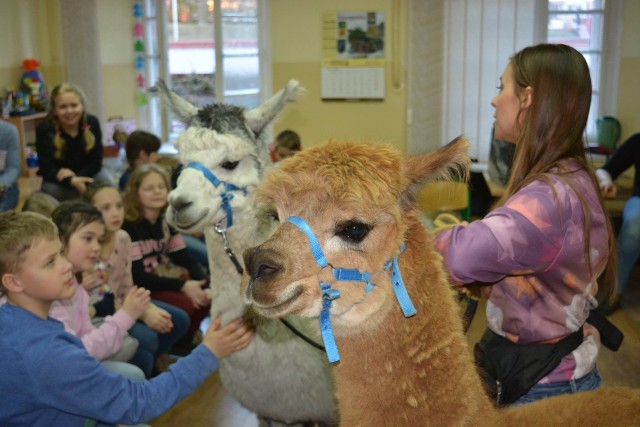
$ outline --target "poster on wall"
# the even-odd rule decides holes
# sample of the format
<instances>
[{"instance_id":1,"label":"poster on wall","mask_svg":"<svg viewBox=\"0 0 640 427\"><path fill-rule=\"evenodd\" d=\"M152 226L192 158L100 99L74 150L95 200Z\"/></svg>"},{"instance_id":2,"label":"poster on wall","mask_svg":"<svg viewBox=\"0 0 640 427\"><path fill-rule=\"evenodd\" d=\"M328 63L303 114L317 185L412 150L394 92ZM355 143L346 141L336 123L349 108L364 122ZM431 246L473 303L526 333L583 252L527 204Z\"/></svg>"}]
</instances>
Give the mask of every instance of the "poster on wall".
<instances>
[{"instance_id":1,"label":"poster on wall","mask_svg":"<svg viewBox=\"0 0 640 427\"><path fill-rule=\"evenodd\" d=\"M323 16L323 56L321 74L322 100L383 100L385 95L385 27L384 14L379 12L326 12Z\"/></svg>"}]
</instances>

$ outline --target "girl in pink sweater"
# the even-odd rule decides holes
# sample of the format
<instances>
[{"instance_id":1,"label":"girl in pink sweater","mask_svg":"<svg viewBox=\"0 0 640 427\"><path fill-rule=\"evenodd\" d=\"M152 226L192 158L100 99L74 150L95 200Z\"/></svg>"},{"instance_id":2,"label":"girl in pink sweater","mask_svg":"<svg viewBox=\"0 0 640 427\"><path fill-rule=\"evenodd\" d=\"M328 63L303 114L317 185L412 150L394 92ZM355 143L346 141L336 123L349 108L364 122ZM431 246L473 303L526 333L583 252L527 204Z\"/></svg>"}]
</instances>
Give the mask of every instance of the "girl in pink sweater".
<instances>
[{"instance_id":1,"label":"girl in pink sweater","mask_svg":"<svg viewBox=\"0 0 640 427\"><path fill-rule=\"evenodd\" d=\"M89 296L83 287L76 281L74 294L71 298L54 302L50 309L50 317L60 321L68 332L79 337L89 353L98 360L106 359L119 350L128 330L146 309L150 301L149 292L142 288L134 287L125 298L121 308L112 316L107 316L98 328L93 326L89 312ZM79 201L69 201L61 204L52 214L52 219L58 227L65 255L72 265L76 277L84 271L92 270L99 258L101 246L100 242L105 232L102 214L95 208L87 203Z\"/></svg>"}]
</instances>

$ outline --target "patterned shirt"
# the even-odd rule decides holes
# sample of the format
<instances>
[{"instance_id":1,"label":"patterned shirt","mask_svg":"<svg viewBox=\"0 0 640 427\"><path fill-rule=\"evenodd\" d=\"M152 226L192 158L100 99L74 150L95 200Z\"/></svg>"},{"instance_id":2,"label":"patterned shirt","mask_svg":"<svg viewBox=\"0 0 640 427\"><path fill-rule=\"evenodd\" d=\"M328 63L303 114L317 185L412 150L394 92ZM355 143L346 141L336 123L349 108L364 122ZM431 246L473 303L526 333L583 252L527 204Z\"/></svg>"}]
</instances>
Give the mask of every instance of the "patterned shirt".
<instances>
[{"instance_id":1,"label":"patterned shirt","mask_svg":"<svg viewBox=\"0 0 640 427\"><path fill-rule=\"evenodd\" d=\"M477 281L493 285L482 288L487 301L486 315L489 329L516 343L553 343L579 329L587 319L590 309L596 307L597 278L605 268L609 254L606 217L598 198L597 191L588 174L574 162L565 161L561 166L563 171L574 171L561 173L556 168L546 175L553 187L541 179L528 184L483 219L465 226L458 226L439 233L435 239L436 249L443 254L445 265L454 283L459 286ZM572 378L577 379L593 370L599 347L599 336L595 328L585 323L583 343L563 360L541 383L565 382ZM584 198L590 218L589 234L592 275L584 255L585 233L585 218L579 198Z\"/></svg>"},{"instance_id":2,"label":"patterned shirt","mask_svg":"<svg viewBox=\"0 0 640 427\"><path fill-rule=\"evenodd\" d=\"M135 284L146 288L152 291L180 291L186 280L158 276L153 272L159 265L168 265L172 263L186 268L189 272L190 278L194 280L200 280L206 277L205 272L187 252L183 237L161 217L152 225L146 218L137 222L125 221L122 228L128 233L132 241L131 254L133 279Z\"/></svg>"}]
</instances>

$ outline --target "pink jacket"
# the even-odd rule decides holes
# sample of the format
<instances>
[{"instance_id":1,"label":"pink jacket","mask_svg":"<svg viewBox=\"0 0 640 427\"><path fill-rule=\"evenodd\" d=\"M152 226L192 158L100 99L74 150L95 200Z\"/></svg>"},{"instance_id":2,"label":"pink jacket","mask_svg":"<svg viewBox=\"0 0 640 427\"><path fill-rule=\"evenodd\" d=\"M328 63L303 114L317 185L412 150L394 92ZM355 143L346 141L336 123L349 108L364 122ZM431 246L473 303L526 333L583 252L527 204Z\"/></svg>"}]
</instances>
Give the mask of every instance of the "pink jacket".
<instances>
[{"instance_id":1,"label":"pink jacket","mask_svg":"<svg viewBox=\"0 0 640 427\"><path fill-rule=\"evenodd\" d=\"M104 323L97 328L93 326L89 313L89 296L83 287L74 279L75 293L71 298L54 302L51 306L49 316L63 323L66 331L80 338L89 354L99 361L107 358L120 349L123 339L127 335L127 331L134 325L135 321L128 313L121 309L112 316L104 317Z\"/></svg>"}]
</instances>

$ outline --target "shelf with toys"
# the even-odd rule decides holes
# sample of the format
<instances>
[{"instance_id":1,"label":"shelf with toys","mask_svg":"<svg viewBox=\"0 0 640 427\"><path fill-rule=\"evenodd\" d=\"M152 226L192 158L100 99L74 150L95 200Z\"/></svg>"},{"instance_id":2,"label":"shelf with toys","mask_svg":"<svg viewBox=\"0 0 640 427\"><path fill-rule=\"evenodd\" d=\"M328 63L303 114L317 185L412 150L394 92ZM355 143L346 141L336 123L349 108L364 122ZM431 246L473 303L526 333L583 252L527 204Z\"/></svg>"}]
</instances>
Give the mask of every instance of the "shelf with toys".
<instances>
[{"instance_id":1,"label":"shelf with toys","mask_svg":"<svg viewBox=\"0 0 640 427\"><path fill-rule=\"evenodd\" d=\"M2 120L6 121L16 126L19 136L21 159L22 176L25 177L29 176L29 169L37 166L32 163L35 153L32 147L33 147L35 141L30 138L32 134L35 135L35 129L41 121L45 120L47 116L47 112L40 112L27 115L22 115L6 117L2 117Z\"/></svg>"},{"instance_id":2,"label":"shelf with toys","mask_svg":"<svg viewBox=\"0 0 640 427\"><path fill-rule=\"evenodd\" d=\"M12 87L6 88L5 95L2 101L2 115L1 119L15 125L18 131L20 146L22 176L29 176L29 170L34 170L37 166L37 156L35 150L35 130L41 121L45 120L47 116L46 112L48 95L43 78L38 69L40 63L36 59L28 58L23 61L23 73L17 91Z\"/></svg>"}]
</instances>

